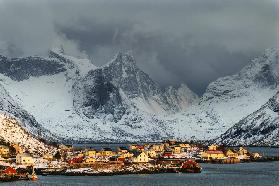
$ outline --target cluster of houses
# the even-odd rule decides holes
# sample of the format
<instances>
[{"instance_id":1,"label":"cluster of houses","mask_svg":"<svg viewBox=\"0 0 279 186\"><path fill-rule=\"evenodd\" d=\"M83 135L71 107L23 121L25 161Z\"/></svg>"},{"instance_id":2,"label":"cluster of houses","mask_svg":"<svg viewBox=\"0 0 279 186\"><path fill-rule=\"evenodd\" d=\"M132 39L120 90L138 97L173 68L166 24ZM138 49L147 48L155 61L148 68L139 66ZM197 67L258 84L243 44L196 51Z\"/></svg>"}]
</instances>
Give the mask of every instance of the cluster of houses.
<instances>
[{"instance_id":1,"label":"cluster of houses","mask_svg":"<svg viewBox=\"0 0 279 186\"><path fill-rule=\"evenodd\" d=\"M213 144L207 147L209 148L201 152L201 158L204 160L218 160L231 159L246 160L257 159L261 158L261 156L258 152L254 153L249 152L246 148L242 147L237 148L239 149L230 148L226 148L226 149Z\"/></svg>"},{"instance_id":2,"label":"cluster of houses","mask_svg":"<svg viewBox=\"0 0 279 186\"><path fill-rule=\"evenodd\" d=\"M216 145L211 145L205 148L196 144L182 143L174 140L169 140L161 143L139 144L131 144L126 146L118 147L114 149L108 148L103 148L99 150L93 149L76 149L71 146L60 145L57 152L54 154L46 154L41 157L33 156L30 154L17 150L15 158L9 158L10 150L8 146L0 145L0 163L2 162L12 161L17 165L21 165L28 166L32 165L37 166L44 164L45 167L50 166L61 165L65 166L82 164L83 165L91 165L99 162L106 163L112 162L135 163L155 163L162 160L178 160L193 159L197 161L217 160L232 159L247 160L253 158L259 158L261 157L259 153L251 153L245 148L241 147L237 150L230 148L223 148Z\"/></svg>"},{"instance_id":3,"label":"cluster of houses","mask_svg":"<svg viewBox=\"0 0 279 186\"><path fill-rule=\"evenodd\" d=\"M66 152L66 156L64 153L65 160L70 164L81 163L87 164L91 164L97 162L118 162L141 163L149 163L147 162L155 163L162 160L178 160L193 159L197 161L223 160L228 159L247 160L254 159L258 159L262 156L258 153L253 153L249 152L246 148L240 147L237 149L220 147L214 144L207 147L202 147L201 145L185 143L177 142L174 140L169 140L163 143L143 144L131 144L128 146L118 147L114 150L110 148L104 148L100 150L90 149L86 149L78 151L75 151L71 148L67 148Z\"/></svg>"},{"instance_id":4,"label":"cluster of houses","mask_svg":"<svg viewBox=\"0 0 279 186\"><path fill-rule=\"evenodd\" d=\"M15 149L15 152L11 152L11 148L9 146L5 145L0 145L0 165L5 165L11 163L15 163L18 165L24 165L29 166L34 165L34 158L31 154L23 152L23 151L19 146L15 145L11 146Z\"/></svg>"},{"instance_id":5,"label":"cluster of houses","mask_svg":"<svg viewBox=\"0 0 279 186\"><path fill-rule=\"evenodd\" d=\"M103 148L100 150L91 149L87 149L76 151L71 148L66 148L61 147L62 157L65 157L65 159L69 164L82 163L88 164L98 162L117 162L138 163L142 163L155 162L159 159L187 159L191 158L195 159L199 158L200 149L198 146L185 143L178 143L173 140L169 140L163 143L145 144L131 144L127 146L120 146L115 149L107 148Z\"/></svg>"}]
</instances>

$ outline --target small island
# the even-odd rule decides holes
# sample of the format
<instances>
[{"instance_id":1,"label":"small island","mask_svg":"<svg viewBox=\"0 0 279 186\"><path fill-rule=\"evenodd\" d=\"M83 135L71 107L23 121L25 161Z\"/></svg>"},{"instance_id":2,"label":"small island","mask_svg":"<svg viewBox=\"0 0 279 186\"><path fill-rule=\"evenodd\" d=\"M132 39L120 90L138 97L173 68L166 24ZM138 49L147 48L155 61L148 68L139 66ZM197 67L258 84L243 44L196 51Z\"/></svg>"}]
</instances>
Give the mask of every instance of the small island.
<instances>
[{"instance_id":1,"label":"small island","mask_svg":"<svg viewBox=\"0 0 279 186\"><path fill-rule=\"evenodd\" d=\"M158 143L121 144L123 146L115 146L112 148L104 147L100 149L93 148L88 145L82 145L76 146L60 144L56 146L56 150L42 155L28 153L23 151L18 145L0 145L0 152L1 157L0 162L0 181L35 180L33 175L45 175L88 176L107 176L129 174L147 174L170 173L201 173L202 169L200 163L211 163L232 164L259 161L279 160L274 157L263 157L259 152L250 152L244 147L236 147L238 148L220 146L215 144L207 146L196 143L187 143L174 140L168 140Z\"/></svg>"}]
</instances>

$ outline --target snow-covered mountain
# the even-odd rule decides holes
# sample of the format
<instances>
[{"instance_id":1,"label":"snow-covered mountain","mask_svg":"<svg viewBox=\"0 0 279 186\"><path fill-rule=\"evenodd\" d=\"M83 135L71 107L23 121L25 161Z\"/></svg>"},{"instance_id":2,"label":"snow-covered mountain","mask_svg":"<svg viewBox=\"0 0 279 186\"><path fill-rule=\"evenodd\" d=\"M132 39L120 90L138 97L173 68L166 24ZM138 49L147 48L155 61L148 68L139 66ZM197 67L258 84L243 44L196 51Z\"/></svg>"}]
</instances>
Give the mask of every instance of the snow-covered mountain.
<instances>
[{"instance_id":1,"label":"snow-covered mountain","mask_svg":"<svg viewBox=\"0 0 279 186\"><path fill-rule=\"evenodd\" d=\"M49 131L44 129L36 120L36 119L20 106L14 100L8 93L0 83L0 114L5 115L16 118L21 125L21 127L28 131L34 136L42 138L49 140L59 140L56 136L52 135Z\"/></svg>"},{"instance_id":2,"label":"snow-covered mountain","mask_svg":"<svg viewBox=\"0 0 279 186\"><path fill-rule=\"evenodd\" d=\"M111 115L116 121L121 119L124 114L130 109L138 110L136 111L139 112L154 114L171 113L188 107L195 102L198 98L186 85L182 85L177 89L171 87L166 90L163 89L148 76L148 75L138 68L134 59L129 53L118 53L112 61L103 67L90 71L83 79L75 83L74 88L74 106L89 118L98 118L104 116Z\"/></svg>"},{"instance_id":3,"label":"snow-covered mountain","mask_svg":"<svg viewBox=\"0 0 279 186\"><path fill-rule=\"evenodd\" d=\"M206 140L215 138L225 132L236 123L243 118L257 110L271 98L278 91L279 75L279 51L276 49L267 49L263 55L254 59L238 73L234 75L220 78L210 84L204 94L201 98L199 104L185 112L179 113L173 116L169 117L169 124L173 126L176 129L175 134L182 139L188 139L193 138Z\"/></svg>"},{"instance_id":4,"label":"snow-covered mountain","mask_svg":"<svg viewBox=\"0 0 279 186\"><path fill-rule=\"evenodd\" d=\"M52 153L57 149L51 145L47 145L44 141L39 139L39 138L34 137L34 135L30 134L30 132L22 127L22 125L18 120L13 117L12 117L7 114L0 113L0 140L5 142L11 145L17 145L25 152L29 152L33 154L43 155L43 154L51 152Z\"/></svg>"},{"instance_id":5,"label":"snow-covered mountain","mask_svg":"<svg viewBox=\"0 0 279 186\"><path fill-rule=\"evenodd\" d=\"M166 114L173 113L189 107L199 99L185 84L178 88L171 87L164 90L148 76L148 75L138 68L134 59L129 53L119 53L113 60L103 67L96 67L87 59L78 59L67 55L56 50L50 51L49 58L33 57L10 59L2 56L0 60L0 65L5 64L1 70L1 83L5 88L12 99L16 101L20 107L27 111L46 131L50 131L53 135L70 140L114 140L148 140L161 139L161 137L166 137L173 136L173 132L169 128L164 121L159 119L161 115ZM14 74L19 73L20 77Z\"/></svg>"},{"instance_id":6,"label":"snow-covered mountain","mask_svg":"<svg viewBox=\"0 0 279 186\"><path fill-rule=\"evenodd\" d=\"M214 139L229 130L222 138L232 144L234 143L224 136L236 135L235 139L244 143L243 139L247 139L247 143L257 143L251 139L265 139L267 144L269 139L260 132L255 132L255 136L245 137L244 133L234 132L236 127L229 129L236 123L242 123L235 126L251 126L256 125L256 119L251 123L249 118L254 116L260 110L267 113L262 116L272 118L264 108L269 99L279 91L279 51L275 49L267 49L263 55L254 59L237 74L217 79L209 85L205 93L200 99L186 86L162 88L138 67L132 55L128 53L119 53L106 65L99 67L94 66L89 59L77 59L57 50L51 50L48 58L38 57L15 58L11 59L1 56L0 61L0 77L2 86L2 105L1 110L12 115L22 121L23 126L35 134L40 133L51 138L82 141L120 141L159 140L172 137L185 140L194 139L203 140ZM268 121L263 126L274 128Z\"/></svg>"},{"instance_id":7,"label":"snow-covered mountain","mask_svg":"<svg viewBox=\"0 0 279 186\"><path fill-rule=\"evenodd\" d=\"M221 143L229 145L270 145L279 146L279 92L274 96L258 110L241 120L231 128L227 132L217 139L217 143Z\"/></svg>"}]
</instances>

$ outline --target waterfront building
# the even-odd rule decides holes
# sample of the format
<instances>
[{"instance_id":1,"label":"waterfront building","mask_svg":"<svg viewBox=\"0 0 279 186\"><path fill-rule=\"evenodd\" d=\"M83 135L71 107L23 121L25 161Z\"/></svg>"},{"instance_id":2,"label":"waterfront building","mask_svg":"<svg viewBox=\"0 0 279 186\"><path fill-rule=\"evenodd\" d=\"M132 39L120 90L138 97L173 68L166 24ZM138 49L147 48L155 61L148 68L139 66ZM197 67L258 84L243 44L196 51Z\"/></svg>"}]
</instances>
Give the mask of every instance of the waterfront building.
<instances>
[{"instance_id":1,"label":"waterfront building","mask_svg":"<svg viewBox=\"0 0 279 186\"><path fill-rule=\"evenodd\" d=\"M128 153L129 150L125 147L118 147L117 150L118 154L121 154Z\"/></svg>"},{"instance_id":2,"label":"waterfront building","mask_svg":"<svg viewBox=\"0 0 279 186\"><path fill-rule=\"evenodd\" d=\"M133 155L132 162L135 163L148 163L149 161L148 155L144 152L140 152L136 151L138 152L134 152L134 157Z\"/></svg>"},{"instance_id":3,"label":"waterfront building","mask_svg":"<svg viewBox=\"0 0 279 186\"><path fill-rule=\"evenodd\" d=\"M10 151L9 152L9 147L4 145L0 145L0 155L4 157L9 155Z\"/></svg>"},{"instance_id":4,"label":"waterfront building","mask_svg":"<svg viewBox=\"0 0 279 186\"><path fill-rule=\"evenodd\" d=\"M218 145L213 144L209 146L208 145L208 150L211 151L216 151L217 150L219 146Z\"/></svg>"},{"instance_id":5,"label":"waterfront building","mask_svg":"<svg viewBox=\"0 0 279 186\"><path fill-rule=\"evenodd\" d=\"M222 152L224 151L214 150L209 150L202 152L201 157L204 159L209 160L216 159L214 160L219 159L224 159L226 158L224 153Z\"/></svg>"},{"instance_id":6,"label":"waterfront building","mask_svg":"<svg viewBox=\"0 0 279 186\"><path fill-rule=\"evenodd\" d=\"M110 157L116 154L111 150L113 149L110 148L103 148L100 152L101 156Z\"/></svg>"},{"instance_id":7,"label":"waterfront building","mask_svg":"<svg viewBox=\"0 0 279 186\"><path fill-rule=\"evenodd\" d=\"M96 155L96 150L90 149L91 150L86 150L84 154L86 156L91 157L95 157Z\"/></svg>"},{"instance_id":8,"label":"waterfront building","mask_svg":"<svg viewBox=\"0 0 279 186\"><path fill-rule=\"evenodd\" d=\"M248 154L248 150L246 148L242 147L240 147L238 153L239 155L243 155Z\"/></svg>"},{"instance_id":9,"label":"waterfront building","mask_svg":"<svg viewBox=\"0 0 279 186\"><path fill-rule=\"evenodd\" d=\"M43 159L50 161L54 160L53 159L53 155L48 153L43 155Z\"/></svg>"},{"instance_id":10,"label":"waterfront building","mask_svg":"<svg viewBox=\"0 0 279 186\"><path fill-rule=\"evenodd\" d=\"M232 149L228 149L226 152L226 156L229 158L237 158L238 157L238 153L234 150Z\"/></svg>"},{"instance_id":11,"label":"waterfront building","mask_svg":"<svg viewBox=\"0 0 279 186\"><path fill-rule=\"evenodd\" d=\"M148 156L148 157L152 158L156 158L157 156L157 155L156 151L152 150L147 150L146 152Z\"/></svg>"},{"instance_id":12,"label":"waterfront building","mask_svg":"<svg viewBox=\"0 0 279 186\"><path fill-rule=\"evenodd\" d=\"M154 144L150 146L150 149L154 150L156 152L163 152L164 150L164 144Z\"/></svg>"},{"instance_id":13,"label":"waterfront building","mask_svg":"<svg viewBox=\"0 0 279 186\"><path fill-rule=\"evenodd\" d=\"M92 164L96 162L96 159L92 157L87 157L82 161L87 164Z\"/></svg>"},{"instance_id":14,"label":"waterfront building","mask_svg":"<svg viewBox=\"0 0 279 186\"><path fill-rule=\"evenodd\" d=\"M181 152L181 146L176 145L178 146L173 146L172 149L173 153L176 154L180 154Z\"/></svg>"},{"instance_id":15,"label":"waterfront building","mask_svg":"<svg viewBox=\"0 0 279 186\"><path fill-rule=\"evenodd\" d=\"M21 165L25 165L29 166L34 164L34 160L32 156L30 154L26 153L20 153L22 154L17 154L16 159L16 163Z\"/></svg>"}]
</instances>

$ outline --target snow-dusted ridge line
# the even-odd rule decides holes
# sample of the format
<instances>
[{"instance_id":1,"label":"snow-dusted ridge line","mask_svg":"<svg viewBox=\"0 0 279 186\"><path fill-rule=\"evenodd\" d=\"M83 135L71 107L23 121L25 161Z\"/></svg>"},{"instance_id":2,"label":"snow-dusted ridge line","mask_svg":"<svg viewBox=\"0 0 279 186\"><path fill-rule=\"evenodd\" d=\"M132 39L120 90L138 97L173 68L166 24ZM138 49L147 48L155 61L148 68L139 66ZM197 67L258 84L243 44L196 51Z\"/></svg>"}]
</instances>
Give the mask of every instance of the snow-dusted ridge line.
<instances>
[{"instance_id":1,"label":"snow-dusted ridge line","mask_svg":"<svg viewBox=\"0 0 279 186\"><path fill-rule=\"evenodd\" d=\"M278 85L279 81L279 69L278 50L268 49L263 55L256 58L238 73L234 75L220 78L209 85L204 95L199 99L186 85L182 85L178 88L171 87L163 89L145 73L137 67L135 60L129 53L119 53L108 63L101 67L96 67L88 60L82 60L84 65L79 64L80 60L56 51L50 52L50 58L63 66L64 70L53 74L46 74L38 76L31 76L18 82L5 75L1 75L2 83L9 94L21 108L29 112L42 126L53 134L69 141L138 141L155 141L164 138L176 138L182 140L203 140L214 139L224 133L236 123L257 110L279 91ZM81 70L85 65L87 70Z\"/></svg>"},{"instance_id":2,"label":"snow-dusted ridge line","mask_svg":"<svg viewBox=\"0 0 279 186\"><path fill-rule=\"evenodd\" d=\"M50 131L53 135L69 141L138 141L145 139L150 141L173 136L173 133L158 114L162 112L173 112L181 109L185 109L189 108L191 104L197 100L197 96L188 89L186 85L182 85L180 89L171 88L166 91L162 89L146 74L137 67L134 58L130 54L124 53L120 54L105 66L96 68L92 65L88 65L89 60L83 60L88 68L84 72L80 68L84 66L79 65L80 60L56 51L50 51L50 58L58 63L63 65L64 70L55 74L36 76L31 76L20 81L16 81L5 75L1 75L2 83L5 87L10 95L21 107L29 112L45 129Z\"/></svg>"},{"instance_id":3,"label":"snow-dusted ridge line","mask_svg":"<svg viewBox=\"0 0 279 186\"><path fill-rule=\"evenodd\" d=\"M202 140L214 139L224 133L237 122L259 109L264 104L273 96L274 96L279 89L278 85L279 83L279 49L267 49L264 54L254 59L237 74L220 78L209 84L204 94L201 98L199 104L192 107L188 111L175 114L176 115L168 117L169 125L173 126L176 136L183 139L190 139L192 138Z\"/></svg>"},{"instance_id":4,"label":"snow-dusted ridge line","mask_svg":"<svg viewBox=\"0 0 279 186\"><path fill-rule=\"evenodd\" d=\"M232 146L243 145L272 146L279 146L279 91L271 98L270 98L268 102L261 106L261 108L254 112L249 115L241 120L232 127L218 138L215 141L218 143L222 143L228 145L234 145Z\"/></svg>"}]
</instances>

